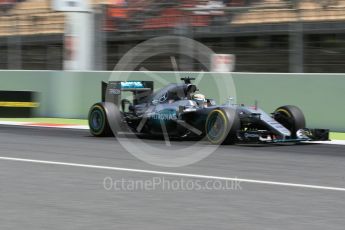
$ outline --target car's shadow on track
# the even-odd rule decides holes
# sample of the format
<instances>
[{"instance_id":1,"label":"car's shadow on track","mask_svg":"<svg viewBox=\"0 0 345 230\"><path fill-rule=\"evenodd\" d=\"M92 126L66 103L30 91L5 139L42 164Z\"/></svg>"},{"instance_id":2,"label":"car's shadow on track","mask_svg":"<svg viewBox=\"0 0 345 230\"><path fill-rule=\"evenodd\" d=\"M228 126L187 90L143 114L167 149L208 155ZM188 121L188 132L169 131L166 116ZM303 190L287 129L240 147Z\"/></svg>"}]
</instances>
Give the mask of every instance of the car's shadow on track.
<instances>
[{"instance_id":1,"label":"car's shadow on track","mask_svg":"<svg viewBox=\"0 0 345 230\"><path fill-rule=\"evenodd\" d=\"M316 146L323 145L319 143L305 142L300 142L296 143L238 143L230 145L221 145L218 147L227 148L235 147L250 148L262 148L283 147L287 147L310 146ZM122 140L127 139L130 141L137 139L144 142L146 141L152 143L165 145L165 141L164 137L160 136L156 136L141 134L133 134L127 133L129 134L123 134L119 136ZM192 145L196 144L203 145L213 145L206 140L194 139L173 138L169 138L169 142L173 145L175 144L180 145ZM99 140L113 140L117 141L117 137L114 136L110 137L95 137L90 134L84 136L88 138L93 138Z\"/></svg>"},{"instance_id":2,"label":"car's shadow on track","mask_svg":"<svg viewBox=\"0 0 345 230\"><path fill-rule=\"evenodd\" d=\"M258 147L262 148L263 147L273 147L290 146L288 147L295 146L306 146L319 145L323 145L319 143L312 143L308 142L310 143L252 143L254 144L248 143L239 143L234 145L238 146L252 148Z\"/></svg>"}]
</instances>

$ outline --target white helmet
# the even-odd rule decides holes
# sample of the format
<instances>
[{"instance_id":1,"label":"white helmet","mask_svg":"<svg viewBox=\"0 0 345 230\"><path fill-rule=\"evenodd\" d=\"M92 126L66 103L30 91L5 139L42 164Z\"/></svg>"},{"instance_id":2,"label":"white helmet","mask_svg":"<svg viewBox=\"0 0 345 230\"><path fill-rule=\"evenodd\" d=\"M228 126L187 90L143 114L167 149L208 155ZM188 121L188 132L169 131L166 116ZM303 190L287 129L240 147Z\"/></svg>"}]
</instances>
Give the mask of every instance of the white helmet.
<instances>
[{"instance_id":1,"label":"white helmet","mask_svg":"<svg viewBox=\"0 0 345 230\"><path fill-rule=\"evenodd\" d=\"M199 106L203 106L206 101L205 96L202 94L194 94L192 97L193 100L196 101Z\"/></svg>"}]
</instances>

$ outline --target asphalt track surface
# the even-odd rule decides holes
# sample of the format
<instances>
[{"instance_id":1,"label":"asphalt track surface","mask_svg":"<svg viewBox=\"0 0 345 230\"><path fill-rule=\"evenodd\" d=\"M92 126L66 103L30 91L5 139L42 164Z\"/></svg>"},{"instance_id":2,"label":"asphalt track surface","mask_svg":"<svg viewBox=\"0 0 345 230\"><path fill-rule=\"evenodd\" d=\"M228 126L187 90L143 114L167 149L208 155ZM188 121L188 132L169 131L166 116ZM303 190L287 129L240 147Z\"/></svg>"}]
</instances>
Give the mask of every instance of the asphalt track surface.
<instances>
[{"instance_id":1,"label":"asphalt track surface","mask_svg":"<svg viewBox=\"0 0 345 230\"><path fill-rule=\"evenodd\" d=\"M165 180L170 182L179 181L182 177L175 175L165 175L84 167L9 160L4 157L60 162L180 173L270 181L345 188L345 146L316 144L277 146L222 146L214 153L202 161L186 167L172 168L152 166L137 159L130 154L113 138L94 138L89 136L88 131L39 128L0 126L0 229L189 229L345 229L345 192L326 189L242 182L237 186L225 190L209 189L164 189L158 186L154 189L113 189L107 190L104 186L104 179L135 181L151 181L155 179ZM159 140L147 140L153 145L164 148L165 143ZM175 145L182 146L191 144L187 142L176 142ZM199 182L203 186L210 180L202 178ZM183 178L196 184L196 178Z\"/></svg>"}]
</instances>

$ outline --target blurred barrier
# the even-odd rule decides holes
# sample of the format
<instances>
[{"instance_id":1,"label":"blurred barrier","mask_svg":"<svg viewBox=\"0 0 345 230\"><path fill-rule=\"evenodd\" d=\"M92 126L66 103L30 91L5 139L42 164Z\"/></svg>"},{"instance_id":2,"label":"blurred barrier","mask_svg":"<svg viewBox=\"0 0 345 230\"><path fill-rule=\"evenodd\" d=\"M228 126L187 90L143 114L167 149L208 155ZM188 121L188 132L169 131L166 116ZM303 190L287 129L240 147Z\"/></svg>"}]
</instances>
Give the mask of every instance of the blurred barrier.
<instances>
[{"instance_id":1,"label":"blurred barrier","mask_svg":"<svg viewBox=\"0 0 345 230\"><path fill-rule=\"evenodd\" d=\"M188 73L181 72L177 75L200 78L198 86L200 90L210 98L214 98L220 103L226 102L228 96L236 97L238 103L253 104L256 99L260 107L269 112L282 105L292 104L300 107L305 113L308 127L319 128L329 128L333 131L345 131L345 107L342 101L345 95L345 74L301 74L227 73L206 73L202 74L198 72ZM152 80L152 77L157 76L162 80L155 80L155 89L162 87L165 80L169 82L176 82L176 72L119 72L115 73L107 72L73 72L51 71L0 71L0 90L26 90L39 92L35 101L40 101L40 106L33 111L36 116L76 118L86 118L89 108L92 104L101 100L101 81L107 81L111 75L113 80ZM226 97L219 96L217 82L221 81L223 86L230 88L233 81L237 92L225 92Z\"/></svg>"},{"instance_id":2,"label":"blurred barrier","mask_svg":"<svg viewBox=\"0 0 345 230\"><path fill-rule=\"evenodd\" d=\"M39 107L39 103L34 101L33 99L35 94L35 92L29 91L0 91L0 117L17 117L15 118L22 117L31 117L33 116L32 112L34 108L38 108Z\"/></svg>"}]
</instances>

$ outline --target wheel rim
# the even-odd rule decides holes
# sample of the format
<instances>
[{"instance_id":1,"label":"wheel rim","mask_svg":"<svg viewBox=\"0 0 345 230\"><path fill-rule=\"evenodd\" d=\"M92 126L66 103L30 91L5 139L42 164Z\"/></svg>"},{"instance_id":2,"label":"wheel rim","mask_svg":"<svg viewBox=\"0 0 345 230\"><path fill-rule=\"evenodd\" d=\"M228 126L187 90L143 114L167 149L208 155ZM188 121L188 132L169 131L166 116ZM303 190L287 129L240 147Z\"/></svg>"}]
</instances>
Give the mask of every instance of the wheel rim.
<instances>
[{"instance_id":1,"label":"wheel rim","mask_svg":"<svg viewBox=\"0 0 345 230\"><path fill-rule=\"evenodd\" d=\"M279 109L280 110L277 110L278 115L279 113L279 118L278 116L277 121L283 125L285 127L291 130L294 129L294 124L292 116L287 110L283 109Z\"/></svg>"},{"instance_id":2,"label":"wheel rim","mask_svg":"<svg viewBox=\"0 0 345 230\"><path fill-rule=\"evenodd\" d=\"M207 120L206 129L208 139L213 143L220 143L225 137L226 126L226 122L225 118L223 114L217 111L214 111L208 118Z\"/></svg>"},{"instance_id":3,"label":"wheel rim","mask_svg":"<svg viewBox=\"0 0 345 230\"><path fill-rule=\"evenodd\" d=\"M102 111L101 111L97 108L95 108L91 113L90 121L91 127L93 131L97 132L101 131L104 125L104 117Z\"/></svg>"}]
</instances>

